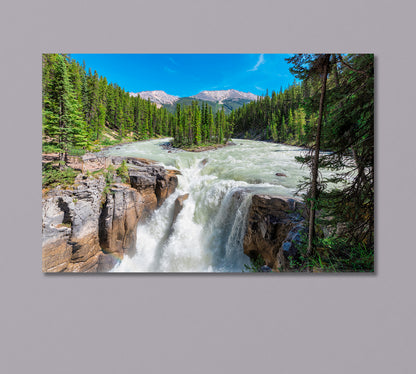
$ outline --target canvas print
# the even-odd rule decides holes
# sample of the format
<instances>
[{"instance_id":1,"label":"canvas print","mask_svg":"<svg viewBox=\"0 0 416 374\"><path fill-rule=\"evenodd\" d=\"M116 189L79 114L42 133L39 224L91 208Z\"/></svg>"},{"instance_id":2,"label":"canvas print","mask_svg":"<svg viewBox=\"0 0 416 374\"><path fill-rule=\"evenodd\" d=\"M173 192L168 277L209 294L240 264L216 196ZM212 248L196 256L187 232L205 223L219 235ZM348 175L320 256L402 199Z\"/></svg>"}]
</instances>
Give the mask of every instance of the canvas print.
<instances>
[{"instance_id":1,"label":"canvas print","mask_svg":"<svg viewBox=\"0 0 416 374\"><path fill-rule=\"evenodd\" d=\"M42 54L42 271L48 273L62 272L211 273L317 273L374 272L374 56L370 54L75 54Z\"/></svg>"}]
</instances>

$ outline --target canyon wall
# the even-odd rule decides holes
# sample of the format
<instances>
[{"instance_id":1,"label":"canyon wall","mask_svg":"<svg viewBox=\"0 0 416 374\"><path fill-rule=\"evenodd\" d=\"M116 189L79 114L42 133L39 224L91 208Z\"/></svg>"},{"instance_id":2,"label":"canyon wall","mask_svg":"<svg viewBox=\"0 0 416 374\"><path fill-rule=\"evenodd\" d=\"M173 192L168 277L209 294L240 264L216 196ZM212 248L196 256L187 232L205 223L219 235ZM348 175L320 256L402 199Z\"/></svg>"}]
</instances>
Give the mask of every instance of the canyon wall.
<instances>
[{"instance_id":1,"label":"canyon wall","mask_svg":"<svg viewBox=\"0 0 416 374\"><path fill-rule=\"evenodd\" d=\"M175 191L178 181L175 171L170 171L147 160L126 157L129 178L129 182L123 183L120 177L113 173L113 182L109 183L104 174L89 175L85 172L78 175L73 186L67 189L57 187L45 193L42 202L42 272L86 272L109 271L126 253L133 255L135 250L137 224L146 218L163 203L166 198ZM116 169L123 161L122 157L105 158L92 156L83 166L83 170L87 165L112 165Z\"/></svg>"}]
</instances>

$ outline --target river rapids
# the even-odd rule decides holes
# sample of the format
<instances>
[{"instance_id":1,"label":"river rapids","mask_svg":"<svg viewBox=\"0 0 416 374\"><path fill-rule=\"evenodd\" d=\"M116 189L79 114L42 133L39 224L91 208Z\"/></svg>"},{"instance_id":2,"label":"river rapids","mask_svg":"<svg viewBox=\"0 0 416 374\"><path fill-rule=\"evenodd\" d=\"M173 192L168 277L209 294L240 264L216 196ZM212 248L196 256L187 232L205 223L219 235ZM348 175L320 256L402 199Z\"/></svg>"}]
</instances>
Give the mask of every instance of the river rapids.
<instances>
[{"instance_id":1,"label":"river rapids","mask_svg":"<svg viewBox=\"0 0 416 374\"><path fill-rule=\"evenodd\" d=\"M304 149L280 144L236 139L233 145L215 150L196 153L181 151L170 151L161 147L170 139L161 139L142 142L138 142L112 148L106 151L106 155L145 158L154 160L168 169L176 169L180 171L177 189L145 223L137 225L137 252L132 258L127 255L115 267L112 272L242 272L251 261L243 252L243 242L252 193L274 194L292 197L296 194L298 184L309 175L309 170L298 163L294 157L305 153ZM175 199L182 194L190 194L171 229ZM286 176L276 176L277 172Z\"/></svg>"}]
</instances>

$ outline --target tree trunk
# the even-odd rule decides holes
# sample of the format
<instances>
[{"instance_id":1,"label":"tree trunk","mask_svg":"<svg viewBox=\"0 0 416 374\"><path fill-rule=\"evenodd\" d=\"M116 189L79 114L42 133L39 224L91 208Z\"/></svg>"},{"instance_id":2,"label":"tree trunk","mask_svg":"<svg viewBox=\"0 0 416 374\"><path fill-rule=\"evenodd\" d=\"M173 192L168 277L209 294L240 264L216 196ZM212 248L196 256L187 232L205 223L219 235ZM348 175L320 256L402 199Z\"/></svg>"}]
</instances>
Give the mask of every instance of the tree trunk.
<instances>
[{"instance_id":1,"label":"tree trunk","mask_svg":"<svg viewBox=\"0 0 416 374\"><path fill-rule=\"evenodd\" d=\"M322 83L320 100L319 107L319 113L317 125L316 141L315 144L314 155L312 165L312 177L311 184L310 205L309 226L308 241L307 254L308 256L312 254L314 248L315 228L315 215L317 192L318 171L320 144L322 122L323 116L323 112L326 89L329 61L330 55L326 54L322 66Z\"/></svg>"},{"instance_id":2,"label":"tree trunk","mask_svg":"<svg viewBox=\"0 0 416 374\"><path fill-rule=\"evenodd\" d=\"M62 145L63 143L65 148L66 146L66 138L63 134L63 132L64 124L62 119L63 113L63 105L62 100L60 100L59 107L59 125L60 131L58 140L59 148L60 148L59 155L59 161L60 161L59 165L59 169L62 170L64 169L63 163L65 159L65 155L62 149Z\"/></svg>"},{"instance_id":3,"label":"tree trunk","mask_svg":"<svg viewBox=\"0 0 416 374\"><path fill-rule=\"evenodd\" d=\"M365 182L366 182L365 179L364 167L360 161L359 157L355 148L356 147L351 147L351 149L355 164L356 164L357 172L357 176L359 183L360 187L360 189Z\"/></svg>"},{"instance_id":4,"label":"tree trunk","mask_svg":"<svg viewBox=\"0 0 416 374\"><path fill-rule=\"evenodd\" d=\"M338 59L337 60L337 55L333 54L335 55L332 55L333 69L334 76L335 80L336 87L338 88L340 86L339 77L338 69L337 65Z\"/></svg>"}]
</instances>

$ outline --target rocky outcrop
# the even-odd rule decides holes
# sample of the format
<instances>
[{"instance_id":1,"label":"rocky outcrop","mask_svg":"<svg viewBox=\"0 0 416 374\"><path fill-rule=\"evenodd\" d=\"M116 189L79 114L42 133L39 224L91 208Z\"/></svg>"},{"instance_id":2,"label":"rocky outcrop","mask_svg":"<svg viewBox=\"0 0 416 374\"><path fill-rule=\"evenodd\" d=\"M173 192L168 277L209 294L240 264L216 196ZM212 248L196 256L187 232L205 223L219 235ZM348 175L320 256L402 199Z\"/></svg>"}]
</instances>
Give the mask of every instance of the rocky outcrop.
<instances>
[{"instance_id":1,"label":"rocky outcrop","mask_svg":"<svg viewBox=\"0 0 416 374\"><path fill-rule=\"evenodd\" d=\"M98 227L96 223L99 215L102 196L105 186L104 176L96 178L77 178L76 183L72 189L64 190L57 188L49 192L43 200L42 247L43 251L42 258L42 270L50 272L69 271L76 271L80 269L84 271L95 270L98 259L97 255L100 250L98 236Z\"/></svg>"},{"instance_id":2,"label":"rocky outcrop","mask_svg":"<svg viewBox=\"0 0 416 374\"><path fill-rule=\"evenodd\" d=\"M295 199L278 196L262 195L253 195L252 202L248 215L247 228L243 243L244 253L254 260L260 255L264 259L265 265L276 271L287 268L289 256L295 257L297 253L296 243L300 241L300 233L303 227L304 219L304 204Z\"/></svg>"},{"instance_id":3,"label":"rocky outcrop","mask_svg":"<svg viewBox=\"0 0 416 374\"><path fill-rule=\"evenodd\" d=\"M184 201L188 199L189 195L189 193L186 194L182 195L181 195L177 197L174 204L174 208L173 215L169 230L169 235L171 235L173 231L173 227L175 223L180 212L182 211L183 207Z\"/></svg>"},{"instance_id":4,"label":"rocky outcrop","mask_svg":"<svg viewBox=\"0 0 416 374\"><path fill-rule=\"evenodd\" d=\"M113 173L114 182L109 185L104 176L100 175L94 177L81 174L76 178L73 188L65 190L58 188L49 191L43 199L42 246L42 271L47 272L86 272L107 271L113 267L126 253L133 254L135 250L137 224L148 217L176 189L177 183L176 173L165 169L149 161L141 159L127 158L130 183L122 183L121 178ZM115 169L124 160L119 157L102 160L101 156L96 158L101 160L87 159L94 165L113 165Z\"/></svg>"},{"instance_id":5,"label":"rocky outcrop","mask_svg":"<svg viewBox=\"0 0 416 374\"><path fill-rule=\"evenodd\" d=\"M103 254L100 259L98 271L106 271L112 268L118 260L122 258L125 253L134 254L136 239L136 228L140 218L143 217L144 205L145 202L141 194L135 189L122 184L116 184L111 187L109 192L105 198L98 222L99 232L99 243Z\"/></svg>"}]
</instances>

